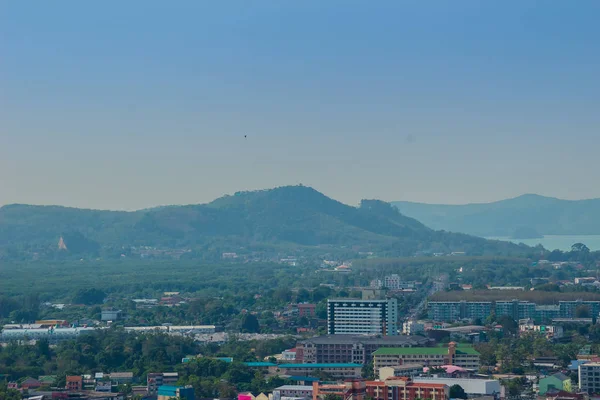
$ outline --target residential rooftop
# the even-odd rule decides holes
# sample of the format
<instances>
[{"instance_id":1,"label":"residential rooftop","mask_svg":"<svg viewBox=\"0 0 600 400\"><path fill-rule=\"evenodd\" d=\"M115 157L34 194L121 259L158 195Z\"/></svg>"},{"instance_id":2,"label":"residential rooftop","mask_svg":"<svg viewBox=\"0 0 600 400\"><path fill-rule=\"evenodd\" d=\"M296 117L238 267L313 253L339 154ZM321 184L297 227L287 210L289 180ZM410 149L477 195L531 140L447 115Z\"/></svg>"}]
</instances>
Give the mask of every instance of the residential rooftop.
<instances>
[{"instance_id":1,"label":"residential rooftop","mask_svg":"<svg viewBox=\"0 0 600 400\"><path fill-rule=\"evenodd\" d=\"M293 390L298 391L312 391L313 387L309 385L284 385L273 389L276 390L287 390L289 391Z\"/></svg>"},{"instance_id":2,"label":"residential rooftop","mask_svg":"<svg viewBox=\"0 0 600 400\"><path fill-rule=\"evenodd\" d=\"M375 335L356 335L335 334L331 335L324 335L304 340L305 343L324 344L352 344L356 343L380 345L391 344L398 344L410 346L421 345L431 342L430 339L420 336L415 336L395 335L391 336Z\"/></svg>"},{"instance_id":3,"label":"residential rooftop","mask_svg":"<svg viewBox=\"0 0 600 400\"><path fill-rule=\"evenodd\" d=\"M245 362L244 364L249 367L270 367L277 366L277 364L269 362Z\"/></svg>"}]
</instances>

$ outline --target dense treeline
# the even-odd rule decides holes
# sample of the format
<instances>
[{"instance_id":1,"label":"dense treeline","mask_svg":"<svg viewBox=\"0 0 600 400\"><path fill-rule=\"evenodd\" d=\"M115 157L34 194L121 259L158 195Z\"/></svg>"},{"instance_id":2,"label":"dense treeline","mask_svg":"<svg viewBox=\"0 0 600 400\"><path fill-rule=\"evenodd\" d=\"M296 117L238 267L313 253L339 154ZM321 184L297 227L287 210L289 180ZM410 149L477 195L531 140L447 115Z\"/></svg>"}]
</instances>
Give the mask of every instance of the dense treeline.
<instances>
[{"instance_id":1,"label":"dense treeline","mask_svg":"<svg viewBox=\"0 0 600 400\"><path fill-rule=\"evenodd\" d=\"M481 364L486 372L488 368L494 369L498 364L501 373L521 373L535 371L533 360L537 357L556 357L561 367L566 368L576 357L581 348L586 345L592 344L592 355L599 350L597 342L600 338L600 330L597 326L585 327L578 327L581 332L573 331L568 333L573 336L570 343L554 343L537 334L530 334L517 337L510 336L502 338L493 338L488 342L476 344L476 348L481 354Z\"/></svg>"},{"instance_id":2,"label":"dense treeline","mask_svg":"<svg viewBox=\"0 0 600 400\"><path fill-rule=\"evenodd\" d=\"M64 385L65 376L106 372L130 371L144 383L147 372L179 371L182 382L192 384L208 397L233 388L256 391L265 390L272 384L279 385L279 381L267 381L241 362L262 360L266 356L277 354L294 345L296 339L290 338L273 340L241 342L234 339L221 346L213 345L201 346L187 338L156 333L144 334L130 334L118 329L110 329L95 332L51 347L46 341L39 341L34 345L24 345L10 344L5 347L0 347L0 370L12 379L17 379L29 376L36 377L43 375L57 375L59 379L58 385ZM182 365L182 357L200 355L205 357ZM226 363L209 357L233 357L235 363ZM230 384L226 386L219 384L224 380ZM208 387L207 380L212 381Z\"/></svg>"},{"instance_id":3,"label":"dense treeline","mask_svg":"<svg viewBox=\"0 0 600 400\"><path fill-rule=\"evenodd\" d=\"M113 308L123 310L127 319L117 323L130 325L191 324L215 324L230 332L295 332L294 324L281 326L272 311L283 310L290 302L317 302L318 317L326 318L324 303L329 296L360 296L359 292L348 290L335 290L319 284L323 281L346 287L368 282L367 277L316 272L318 268L298 267L276 264L228 264L204 265L193 262L174 263L163 261L125 262L66 262L62 263L1 265L0 272L4 279L0 280L0 322L28 323L38 319L64 319L71 322L99 320L102 309ZM139 307L131 300L137 298L162 298L164 290L181 292L185 302L175 307L159 306L152 308ZM63 309L45 305L44 301L67 304ZM257 318L259 325L251 328L247 318ZM305 326L309 323L304 319L299 324Z\"/></svg>"},{"instance_id":4,"label":"dense treeline","mask_svg":"<svg viewBox=\"0 0 600 400\"><path fill-rule=\"evenodd\" d=\"M37 293L41 300L62 300L76 303L75 295L82 289L96 288L102 290L108 295L119 295L135 298L151 297L166 291L178 291L188 293L202 292L207 295L218 296L247 289L255 293L280 287L318 286L324 278L314 273L316 267L300 266L294 267L273 263L207 263L187 260L137 260L126 259L111 261L104 260L51 262L0 263L0 293L7 295L22 295L26 293Z\"/></svg>"},{"instance_id":5,"label":"dense treeline","mask_svg":"<svg viewBox=\"0 0 600 400\"><path fill-rule=\"evenodd\" d=\"M196 354L198 346L190 339L159 334L135 335L126 333L120 330L111 329L96 331L87 335L80 336L77 340L60 342L57 346L49 346L46 341L39 341L34 345L23 345L13 344L0 348L0 369L14 379L28 376L81 374L94 372L127 371L133 371L135 376L140 376L148 372L159 371L166 369L171 369L173 365L180 363L182 358L189 354Z\"/></svg>"}]
</instances>

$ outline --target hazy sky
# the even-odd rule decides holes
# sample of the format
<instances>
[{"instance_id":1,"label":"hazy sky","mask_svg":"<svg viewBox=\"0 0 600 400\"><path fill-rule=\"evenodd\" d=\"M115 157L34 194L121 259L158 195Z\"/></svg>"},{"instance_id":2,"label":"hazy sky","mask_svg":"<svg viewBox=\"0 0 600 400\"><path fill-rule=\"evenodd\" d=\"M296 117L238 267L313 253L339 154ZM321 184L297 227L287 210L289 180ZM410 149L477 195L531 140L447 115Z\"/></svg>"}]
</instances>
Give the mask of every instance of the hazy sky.
<instances>
[{"instance_id":1,"label":"hazy sky","mask_svg":"<svg viewBox=\"0 0 600 400\"><path fill-rule=\"evenodd\" d=\"M57 204L96 208L133 209L162 204L204 202L234 191L303 183L351 205L363 198L451 203L489 201L533 192L570 199L600 197L600 23L600 0L556 1L483 1L479 0L399 1L304 0L174 1L44 1L0 0L0 204L14 203Z\"/></svg>"}]
</instances>

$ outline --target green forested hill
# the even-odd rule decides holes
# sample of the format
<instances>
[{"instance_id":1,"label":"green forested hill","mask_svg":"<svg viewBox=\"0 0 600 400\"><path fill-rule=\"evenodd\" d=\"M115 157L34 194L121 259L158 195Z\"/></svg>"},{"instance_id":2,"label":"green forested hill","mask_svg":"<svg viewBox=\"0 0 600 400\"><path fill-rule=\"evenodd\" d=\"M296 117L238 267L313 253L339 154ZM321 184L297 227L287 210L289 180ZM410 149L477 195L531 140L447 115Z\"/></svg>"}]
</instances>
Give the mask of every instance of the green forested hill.
<instances>
[{"instance_id":1,"label":"green forested hill","mask_svg":"<svg viewBox=\"0 0 600 400\"><path fill-rule=\"evenodd\" d=\"M58 241L62 237L67 248L63 253L75 255L118 256L132 247L148 246L163 249L187 249L199 251L246 249L275 245L289 249L321 246L350 248L356 251L374 251L381 254L400 255L412 255L417 251L432 252L463 251L474 254L505 254L523 252L526 248L506 243L486 241L472 236L435 231L400 213L389 204L376 200L363 200L359 207L352 207L333 200L311 188L300 186L291 186L253 192L242 192L220 198L208 204L164 207L134 212L104 211L48 206L10 205L0 208L0 250L4 259L34 254L47 256L58 252Z\"/></svg>"}]
</instances>

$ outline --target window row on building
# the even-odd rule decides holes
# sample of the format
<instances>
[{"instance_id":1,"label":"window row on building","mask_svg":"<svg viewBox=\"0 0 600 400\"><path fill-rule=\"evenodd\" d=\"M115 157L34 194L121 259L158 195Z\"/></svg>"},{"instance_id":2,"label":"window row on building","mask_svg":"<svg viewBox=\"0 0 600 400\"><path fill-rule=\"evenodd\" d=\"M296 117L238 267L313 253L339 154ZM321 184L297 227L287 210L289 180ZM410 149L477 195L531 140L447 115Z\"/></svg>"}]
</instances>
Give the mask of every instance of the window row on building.
<instances>
[{"instance_id":1,"label":"window row on building","mask_svg":"<svg viewBox=\"0 0 600 400\"><path fill-rule=\"evenodd\" d=\"M559 301L558 305L538 305L532 302L517 300L497 301L493 302L489 301L484 301L472 302L463 300L455 302L428 302L428 317L433 320L440 321L454 321L466 319L472 320L479 319L483 320L494 312L496 316L508 315L516 320L523 319L532 319L538 322L546 322L556 318L574 318L582 315L586 315L592 317L597 316L600 312L600 301L583 301L579 300L571 301Z\"/></svg>"}]
</instances>

